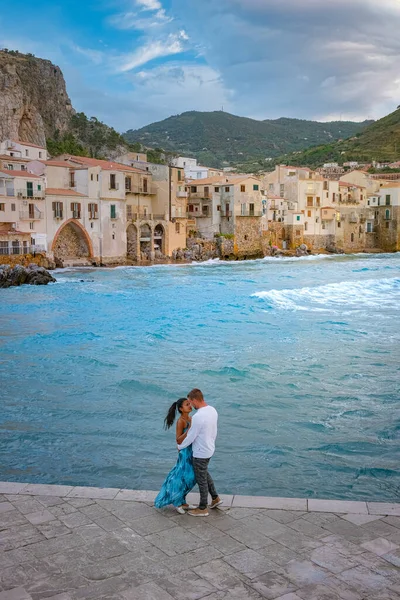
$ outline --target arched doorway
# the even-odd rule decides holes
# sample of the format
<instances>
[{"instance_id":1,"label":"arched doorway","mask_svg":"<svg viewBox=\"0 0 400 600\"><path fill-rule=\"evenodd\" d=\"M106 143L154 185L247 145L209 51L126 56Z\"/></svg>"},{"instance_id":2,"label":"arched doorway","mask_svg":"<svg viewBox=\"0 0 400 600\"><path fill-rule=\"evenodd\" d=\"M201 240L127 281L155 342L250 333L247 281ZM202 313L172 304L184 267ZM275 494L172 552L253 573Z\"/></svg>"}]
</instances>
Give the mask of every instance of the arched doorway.
<instances>
[{"instance_id":1,"label":"arched doorway","mask_svg":"<svg viewBox=\"0 0 400 600\"><path fill-rule=\"evenodd\" d=\"M143 223L140 228L140 249L143 260L151 260L153 251L152 244L152 233L150 225L147 223Z\"/></svg>"},{"instance_id":2,"label":"arched doorway","mask_svg":"<svg viewBox=\"0 0 400 600\"><path fill-rule=\"evenodd\" d=\"M87 232L78 221L70 220L63 224L58 231L55 236L52 247L56 263L63 264L64 261L69 260L89 258L93 256L92 244Z\"/></svg>"},{"instance_id":3,"label":"arched doorway","mask_svg":"<svg viewBox=\"0 0 400 600\"><path fill-rule=\"evenodd\" d=\"M155 251L159 250L164 256L165 254L165 232L164 228L161 224L157 224L155 228L154 233L154 241Z\"/></svg>"},{"instance_id":4,"label":"arched doorway","mask_svg":"<svg viewBox=\"0 0 400 600\"><path fill-rule=\"evenodd\" d=\"M133 260L138 260L138 235L136 226L134 224L130 224L127 229L127 257Z\"/></svg>"}]
</instances>

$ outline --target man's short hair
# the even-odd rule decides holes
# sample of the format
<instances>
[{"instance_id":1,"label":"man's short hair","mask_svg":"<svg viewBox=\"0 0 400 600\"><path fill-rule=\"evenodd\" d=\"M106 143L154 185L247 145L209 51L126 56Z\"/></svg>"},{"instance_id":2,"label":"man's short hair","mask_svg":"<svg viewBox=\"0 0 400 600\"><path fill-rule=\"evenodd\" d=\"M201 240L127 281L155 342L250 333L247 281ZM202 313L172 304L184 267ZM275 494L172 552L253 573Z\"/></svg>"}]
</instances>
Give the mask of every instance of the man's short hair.
<instances>
[{"instance_id":1,"label":"man's short hair","mask_svg":"<svg viewBox=\"0 0 400 600\"><path fill-rule=\"evenodd\" d=\"M202 393L200 389L194 388L189 392L188 396L187 396L189 400L204 401L204 398Z\"/></svg>"}]
</instances>

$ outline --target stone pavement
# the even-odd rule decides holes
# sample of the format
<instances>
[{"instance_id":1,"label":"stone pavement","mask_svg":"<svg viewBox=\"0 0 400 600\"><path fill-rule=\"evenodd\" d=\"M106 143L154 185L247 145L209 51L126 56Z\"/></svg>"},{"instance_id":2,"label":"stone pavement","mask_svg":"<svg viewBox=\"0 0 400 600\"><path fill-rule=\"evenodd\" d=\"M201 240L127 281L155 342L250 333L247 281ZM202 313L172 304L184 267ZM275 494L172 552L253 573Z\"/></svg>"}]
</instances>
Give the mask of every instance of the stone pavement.
<instances>
[{"instance_id":1,"label":"stone pavement","mask_svg":"<svg viewBox=\"0 0 400 600\"><path fill-rule=\"evenodd\" d=\"M55 600L104 599L133 600L257 600L400 600L400 504L395 504L234 496L224 496L224 507L210 512L210 517L200 519L178 514L171 508L162 511L152 508L155 492L13 483L0 483L0 600L38 600L44 598Z\"/></svg>"}]
</instances>

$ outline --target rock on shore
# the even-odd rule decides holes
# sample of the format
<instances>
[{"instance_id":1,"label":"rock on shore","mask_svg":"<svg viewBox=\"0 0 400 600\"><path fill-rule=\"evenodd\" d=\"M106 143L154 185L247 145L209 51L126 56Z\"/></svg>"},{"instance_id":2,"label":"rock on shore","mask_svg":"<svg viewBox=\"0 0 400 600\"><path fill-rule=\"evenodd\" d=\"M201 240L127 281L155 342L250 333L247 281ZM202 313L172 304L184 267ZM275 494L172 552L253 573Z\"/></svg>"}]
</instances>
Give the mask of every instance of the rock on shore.
<instances>
[{"instance_id":1,"label":"rock on shore","mask_svg":"<svg viewBox=\"0 0 400 600\"><path fill-rule=\"evenodd\" d=\"M30 264L27 268L20 265L13 267L9 265L0 265L0 288L6 288L14 286L19 286L23 284L34 285L46 285L51 282L55 282L56 280L47 270L34 264Z\"/></svg>"}]
</instances>

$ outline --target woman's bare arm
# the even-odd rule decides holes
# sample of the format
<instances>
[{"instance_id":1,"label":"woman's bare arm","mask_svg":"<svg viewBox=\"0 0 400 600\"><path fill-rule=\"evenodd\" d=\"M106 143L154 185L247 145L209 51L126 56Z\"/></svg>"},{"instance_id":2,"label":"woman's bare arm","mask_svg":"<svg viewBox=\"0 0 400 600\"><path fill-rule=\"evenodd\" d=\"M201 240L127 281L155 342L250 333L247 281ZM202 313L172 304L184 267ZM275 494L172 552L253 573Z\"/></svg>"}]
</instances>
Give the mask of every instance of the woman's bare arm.
<instances>
[{"instance_id":1,"label":"woman's bare arm","mask_svg":"<svg viewBox=\"0 0 400 600\"><path fill-rule=\"evenodd\" d=\"M177 444L179 444L183 442L187 435L187 432L183 433L184 430L186 425L183 420L184 419L179 418L176 425L176 440Z\"/></svg>"}]
</instances>

